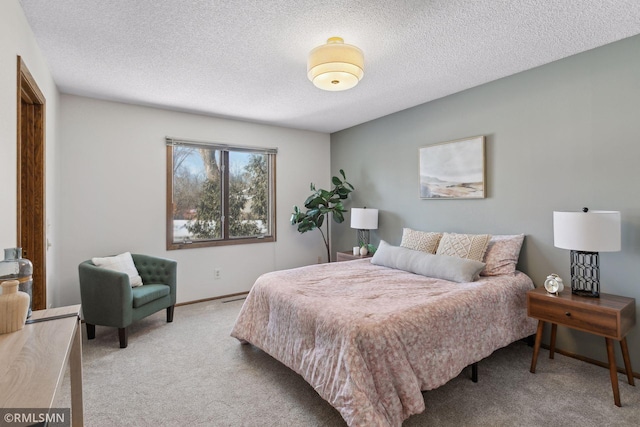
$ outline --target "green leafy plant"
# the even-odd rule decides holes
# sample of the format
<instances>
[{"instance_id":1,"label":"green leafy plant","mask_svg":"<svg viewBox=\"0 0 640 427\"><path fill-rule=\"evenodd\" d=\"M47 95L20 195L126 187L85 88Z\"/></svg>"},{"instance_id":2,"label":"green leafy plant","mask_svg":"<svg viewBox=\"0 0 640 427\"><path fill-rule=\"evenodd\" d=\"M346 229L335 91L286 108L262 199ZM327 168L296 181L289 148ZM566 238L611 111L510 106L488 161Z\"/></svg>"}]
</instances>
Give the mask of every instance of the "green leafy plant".
<instances>
[{"instance_id":1,"label":"green leafy plant","mask_svg":"<svg viewBox=\"0 0 640 427\"><path fill-rule=\"evenodd\" d=\"M314 192L305 200L304 205L306 211L301 210L298 206L294 206L294 212L292 213L290 221L292 225L296 225L299 232L304 233L317 228L320 232L323 238L327 252L328 260L331 261L330 246L329 221L325 221L325 217L330 214L336 223L342 223L344 220L344 213L347 212L342 202L347 199L349 194L354 191L354 187L347 181L344 171L340 169L340 174L342 179L336 176L332 177L333 190L329 191L322 189L316 189L313 183L310 184L310 190ZM326 234L321 228L326 223Z\"/></svg>"}]
</instances>

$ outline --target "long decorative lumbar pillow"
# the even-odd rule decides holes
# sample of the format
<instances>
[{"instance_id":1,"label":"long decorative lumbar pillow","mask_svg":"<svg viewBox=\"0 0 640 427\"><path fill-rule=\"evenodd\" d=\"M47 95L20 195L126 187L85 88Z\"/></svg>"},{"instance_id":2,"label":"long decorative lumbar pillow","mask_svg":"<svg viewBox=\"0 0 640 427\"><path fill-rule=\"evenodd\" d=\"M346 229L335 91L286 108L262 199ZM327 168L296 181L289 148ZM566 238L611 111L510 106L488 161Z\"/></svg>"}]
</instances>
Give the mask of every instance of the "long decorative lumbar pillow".
<instances>
[{"instance_id":1,"label":"long decorative lumbar pillow","mask_svg":"<svg viewBox=\"0 0 640 427\"><path fill-rule=\"evenodd\" d=\"M435 255L402 247L393 246L381 239L380 244L371 261L372 264L398 269L428 277L443 279L460 283L465 282L471 282L476 280L486 264L479 261L444 255Z\"/></svg>"}]
</instances>

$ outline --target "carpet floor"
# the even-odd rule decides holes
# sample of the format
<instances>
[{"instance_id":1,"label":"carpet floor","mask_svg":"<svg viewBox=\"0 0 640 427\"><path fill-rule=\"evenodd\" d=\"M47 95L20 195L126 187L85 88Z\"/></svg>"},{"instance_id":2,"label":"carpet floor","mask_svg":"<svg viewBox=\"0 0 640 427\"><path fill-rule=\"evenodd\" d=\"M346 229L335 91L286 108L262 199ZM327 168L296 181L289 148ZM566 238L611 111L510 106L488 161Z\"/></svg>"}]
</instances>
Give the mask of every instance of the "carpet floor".
<instances>
[{"instance_id":1,"label":"carpet floor","mask_svg":"<svg viewBox=\"0 0 640 427\"><path fill-rule=\"evenodd\" d=\"M132 325L127 349L119 349L117 329L96 326L96 339L87 342L83 324L83 380L85 425L90 427L141 426L346 426L340 414L324 400L298 375L255 347L242 344L228 336L243 302L218 300L175 308L174 323L166 324L164 310ZM470 381L470 367L441 388L423 393L427 410L404 421L403 427L430 426L640 426L640 387L629 386L624 375L618 375L622 407L614 406L608 370L560 355L550 361L547 350L541 350L536 374L529 373L532 349L520 341L496 352L479 363L479 383ZM56 399L56 407L70 407L68 372Z\"/></svg>"}]
</instances>

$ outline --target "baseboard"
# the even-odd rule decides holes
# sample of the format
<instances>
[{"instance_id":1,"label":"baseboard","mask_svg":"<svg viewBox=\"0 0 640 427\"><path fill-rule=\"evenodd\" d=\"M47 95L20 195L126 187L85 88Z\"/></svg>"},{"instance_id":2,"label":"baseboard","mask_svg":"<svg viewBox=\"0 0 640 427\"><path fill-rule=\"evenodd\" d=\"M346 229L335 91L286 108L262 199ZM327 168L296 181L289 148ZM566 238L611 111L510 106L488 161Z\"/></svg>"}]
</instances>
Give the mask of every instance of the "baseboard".
<instances>
[{"instance_id":1,"label":"baseboard","mask_svg":"<svg viewBox=\"0 0 640 427\"><path fill-rule=\"evenodd\" d=\"M189 305L198 303L211 301L228 298L234 297L242 295L247 295L248 291L244 292L243 292L231 294L220 296L201 299L178 303L177 302L176 307L179 306Z\"/></svg>"},{"instance_id":2,"label":"baseboard","mask_svg":"<svg viewBox=\"0 0 640 427\"><path fill-rule=\"evenodd\" d=\"M554 353L556 353L582 361L588 363L608 369L609 369L609 364L598 360L589 358L578 354L566 351L556 348ZM617 367L617 371L622 374L626 375L626 371L621 367ZM549 350L550 346L546 344L541 344L542 348ZM634 371L633 374L634 378L640 378L640 374Z\"/></svg>"}]
</instances>

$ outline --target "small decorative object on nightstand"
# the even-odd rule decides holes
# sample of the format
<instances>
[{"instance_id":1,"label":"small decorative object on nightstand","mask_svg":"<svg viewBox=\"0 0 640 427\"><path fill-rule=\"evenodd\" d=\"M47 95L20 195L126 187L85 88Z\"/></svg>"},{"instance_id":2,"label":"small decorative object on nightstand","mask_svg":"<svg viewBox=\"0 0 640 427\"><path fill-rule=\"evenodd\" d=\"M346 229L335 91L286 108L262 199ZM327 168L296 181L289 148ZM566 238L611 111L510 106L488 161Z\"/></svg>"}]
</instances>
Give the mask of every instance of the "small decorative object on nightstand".
<instances>
[{"instance_id":1,"label":"small decorative object on nightstand","mask_svg":"<svg viewBox=\"0 0 640 427\"><path fill-rule=\"evenodd\" d=\"M350 251L344 251L342 252L337 252L336 256L336 260L337 262L353 260L361 259L370 258L373 256L370 252L365 255L355 255Z\"/></svg>"},{"instance_id":2,"label":"small decorative object on nightstand","mask_svg":"<svg viewBox=\"0 0 640 427\"><path fill-rule=\"evenodd\" d=\"M609 364L610 376L614 397L614 404L621 407L616 362L614 352L613 340L620 342L627 377L629 385L635 385L627 343L626 336L636 323L636 309L635 299L603 293L598 299L566 292L555 294L548 293L542 287L527 292L527 312L529 316L539 320L530 371L534 374L545 321L552 324L549 355L550 359L554 358L557 324L601 336L605 338Z\"/></svg>"},{"instance_id":3,"label":"small decorative object on nightstand","mask_svg":"<svg viewBox=\"0 0 640 427\"><path fill-rule=\"evenodd\" d=\"M556 295L563 291L564 287L563 281L557 274L553 273L547 277L545 283L544 281L544 286L548 293L556 294Z\"/></svg>"}]
</instances>

